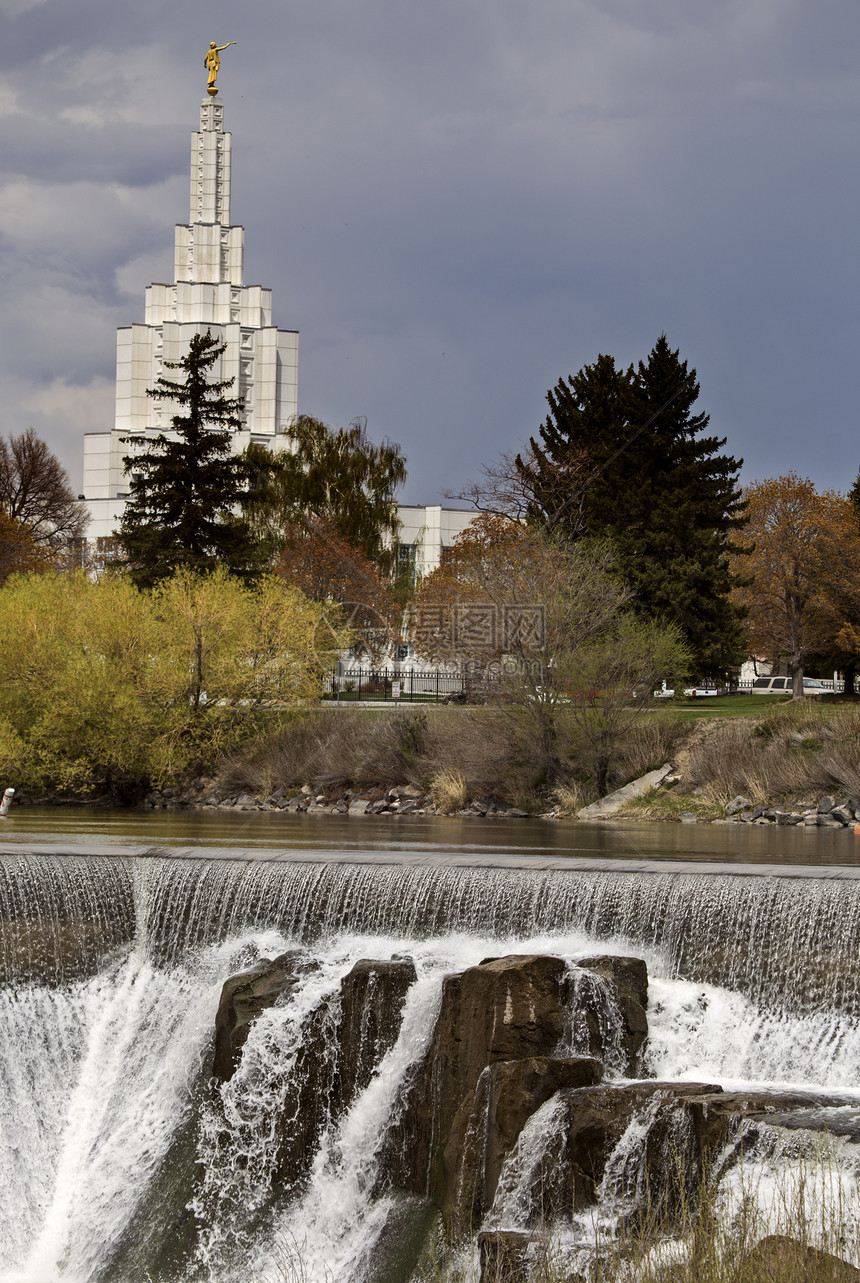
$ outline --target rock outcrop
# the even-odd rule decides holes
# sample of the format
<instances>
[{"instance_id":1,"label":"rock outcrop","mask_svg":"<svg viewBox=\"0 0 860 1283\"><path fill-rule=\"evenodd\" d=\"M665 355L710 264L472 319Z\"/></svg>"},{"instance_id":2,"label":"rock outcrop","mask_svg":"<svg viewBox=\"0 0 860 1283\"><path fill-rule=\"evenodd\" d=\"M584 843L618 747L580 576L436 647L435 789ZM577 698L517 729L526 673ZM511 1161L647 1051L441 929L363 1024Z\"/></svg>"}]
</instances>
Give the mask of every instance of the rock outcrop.
<instances>
[{"instance_id":1,"label":"rock outcrop","mask_svg":"<svg viewBox=\"0 0 860 1283\"><path fill-rule=\"evenodd\" d=\"M686 1189L694 1189L702 1172L704 1150L696 1122L703 1103L721 1092L719 1086L690 1083L645 1082L619 1086L605 1085L562 1093L565 1115L556 1135L549 1138L544 1160L537 1171L531 1199L531 1225L554 1219L570 1219L571 1214L594 1204L600 1184L608 1180L618 1201L631 1203L647 1194L652 1211L670 1212ZM641 1145L630 1145L619 1162L619 1144L633 1121L638 1120Z\"/></svg>"},{"instance_id":2,"label":"rock outcrop","mask_svg":"<svg viewBox=\"0 0 860 1283\"><path fill-rule=\"evenodd\" d=\"M659 1220L694 1202L711 1162L742 1129L745 1153L776 1127L824 1127L842 1100L799 1092L724 1092L717 1084L630 1080L647 1033L648 976L643 960L603 955L581 958L573 969L562 958L544 955L493 957L443 981L439 1010L426 1053L401 1088L377 1173L377 1191L389 1198L387 1216L366 1275L374 1283L393 1283L410 1276L433 1217L440 1212L454 1241L480 1232L481 1283L527 1283L547 1224L566 1222L603 1200L621 1217L646 1206ZM299 1193L324 1129L355 1102L398 1037L407 995L417 976L411 958L358 961L333 996L306 1015L284 1082L279 1116L272 1120L274 1185L281 1196ZM215 1080L224 1086L237 1073L254 1019L286 996L315 963L297 949L231 978L224 985L216 1023ZM766 1268L786 1265L793 1280L860 1279L853 1267L785 1240L771 1239L757 1249Z\"/></svg>"},{"instance_id":3,"label":"rock outcrop","mask_svg":"<svg viewBox=\"0 0 860 1283\"><path fill-rule=\"evenodd\" d=\"M282 1089L280 1113L270 1121L274 1139L273 1182L282 1189L295 1190L308 1171L323 1127L344 1110L369 1082L377 1063L397 1038L405 995L415 976L414 962L406 958L388 961L359 961L341 983L339 1018L323 1004L306 1017L294 1063ZM216 1019L213 1077L224 1084L236 1073L252 1024L266 1008L274 1006L315 964L302 950L293 950L225 981ZM331 1022L337 1021L337 1036L332 1042Z\"/></svg>"},{"instance_id":4,"label":"rock outcrop","mask_svg":"<svg viewBox=\"0 0 860 1283\"><path fill-rule=\"evenodd\" d=\"M473 1092L464 1099L453 1122L444 1151L444 1173L452 1224L457 1234L466 1234L473 1227L480 1224L492 1205L504 1161L513 1149L526 1122L547 1101L559 1091L591 1086L599 1081L601 1069L598 1060L582 1057L558 1059L537 1057L494 1063L483 1071Z\"/></svg>"},{"instance_id":5,"label":"rock outcrop","mask_svg":"<svg viewBox=\"0 0 860 1283\"><path fill-rule=\"evenodd\" d=\"M484 1069L497 1062L553 1055L565 1028L562 987L567 966L562 959L543 955L514 956L487 960L459 974L447 977L430 1048L409 1087L399 1123L392 1133L390 1163L394 1184L444 1205L450 1202L443 1155L459 1111L464 1111L463 1126L471 1110L471 1100Z\"/></svg>"},{"instance_id":6,"label":"rock outcrop","mask_svg":"<svg viewBox=\"0 0 860 1283\"><path fill-rule=\"evenodd\" d=\"M672 764L667 764L656 770L653 770L634 780L595 802L581 809L578 813L579 820L593 820L607 818L622 810L629 802L659 787L673 772Z\"/></svg>"},{"instance_id":7,"label":"rock outcrop","mask_svg":"<svg viewBox=\"0 0 860 1283\"><path fill-rule=\"evenodd\" d=\"M213 1074L218 1081L224 1082L230 1079L235 1071L252 1023L266 1008L273 1006L278 999L295 985L300 975L316 964L300 950L292 950L271 960L264 960L247 971L231 977L224 983L215 1022L215 1047Z\"/></svg>"},{"instance_id":8,"label":"rock outcrop","mask_svg":"<svg viewBox=\"0 0 860 1283\"><path fill-rule=\"evenodd\" d=\"M578 960L577 969L568 980L571 991L568 1005L582 1051L603 1061L610 1067L632 1077L636 1074L640 1052L648 1031L647 1013L648 991L647 967L643 959L601 955Z\"/></svg>"},{"instance_id":9,"label":"rock outcrop","mask_svg":"<svg viewBox=\"0 0 860 1283\"><path fill-rule=\"evenodd\" d=\"M345 1107L368 1085L376 1067L395 1042L400 1028L403 1006L407 992L416 979L415 963L409 957L386 961L359 960L341 983L341 1018L338 1031L339 1053L340 1103Z\"/></svg>"}]
</instances>

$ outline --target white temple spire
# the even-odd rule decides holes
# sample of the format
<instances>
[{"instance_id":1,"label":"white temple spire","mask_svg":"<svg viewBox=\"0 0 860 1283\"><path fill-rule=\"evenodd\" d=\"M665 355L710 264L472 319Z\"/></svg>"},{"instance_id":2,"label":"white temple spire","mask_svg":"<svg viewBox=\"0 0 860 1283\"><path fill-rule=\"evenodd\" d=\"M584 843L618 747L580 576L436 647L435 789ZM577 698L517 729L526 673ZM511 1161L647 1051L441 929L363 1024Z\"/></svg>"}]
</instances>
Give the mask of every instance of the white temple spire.
<instances>
[{"instance_id":1,"label":"white temple spire","mask_svg":"<svg viewBox=\"0 0 860 1283\"><path fill-rule=\"evenodd\" d=\"M134 452L128 441L140 442L169 429L175 405L147 396L168 362L185 356L192 334L208 330L227 346L214 376L233 380L233 391L245 401L245 427L234 435L233 448L238 452L252 440L276 449L286 448L297 411L297 332L278 330L272 323L271 290L243 283L244 230L231 222L231 134L224 132L224 104L211 85L200 109L200 128L191 138L190 219L175 228L174 280L170 283L154 283L146 288L144 322L119 329L117 341L116 413L113 431L86 434L84 456L84 492L92 513L91 537L110 534L121 514L129 488L122 457Z\"/></svg>"},{"instance_id":2,"label":"white temple spire","mask_svg":"<svg viewBox=\"0 0 860 1283\"><path fill-rule=\"evenodd\" d=\"M176 226L175 242L174 277L176 282L243 285L244 234L242 226L230 226L231 164L231 135L223 130L223 102L219 99L208 98L201 103L201 129L192 135L190 175L190 219L188 224Z\"/></svg>"},{"instance_id":3,"label":"white temple spire","mask_svg":"<svg viewBox=\"0 0 860 1283\"><path fill-rule=\"evenodd\" d=\"M190 223L216 223L230 225L230 181L231 135L223 130L223 101L218 98L206 98L201 105L200 131L192 135L191 152Z\"/></svg>"}]
</instances>

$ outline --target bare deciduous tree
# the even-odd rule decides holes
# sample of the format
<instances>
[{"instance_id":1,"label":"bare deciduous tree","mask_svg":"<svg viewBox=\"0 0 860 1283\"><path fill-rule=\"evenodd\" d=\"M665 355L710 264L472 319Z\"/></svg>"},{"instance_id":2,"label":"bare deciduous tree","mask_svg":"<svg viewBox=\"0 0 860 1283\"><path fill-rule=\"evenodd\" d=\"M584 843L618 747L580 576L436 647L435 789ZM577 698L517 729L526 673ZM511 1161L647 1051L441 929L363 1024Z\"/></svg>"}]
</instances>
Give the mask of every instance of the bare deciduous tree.
<instances>
[{"instance_id":1,"label":"bare deciduous tree","mask_svg":"<svg viewBox=\"0 0 860 1283\"><path fill-rule=\"evenodd\" d=\"M10 435L8 442L0 437L0 510L26 530L35 543L56 551L66 550L74 541L84 537L89 518L86 505L74 495L67 472L46 443L30 428L18 436Z\"/></svg>"},{"instance_id":2,"label":"bare deciduous tree","mask_svg":"<svg viewBox=\"0 0 860 1283\"><path fill-rule=\"evenodd\" d=\"M500 712L523 728L532 749L539 754L547 781L558 783L568 778L567 724L574 723L599 794L606 793L609 773L633 722L648 705L650 692L659 677L675 678L685 672L690 659L675 628L660 623L638 623L629 610L631 594L614 576L611 548L594 540L572 545L507 517L484 513L454 540L437 567L421 584L410 612L410 641L420 656L461 661L465 670L492 676L504 697Z\"/></svg>"},{"instance_id":3,"label":"bare deciduous tree","mask_svg":"<svg viewBox=\"0 0 860 1283\"><path fill-rule=\"evenodd\" d=\"M471 503L479 512L539 524L551 535L564 531L568 538L576 538L584 532L587 491L597 469L584 451L571 451L562 463L555 465L551 473L532 442L519 454L503 453L497 463L483 469L483 477L458 492L446 492L446 497Z\"/></svg>"}]
</instances>

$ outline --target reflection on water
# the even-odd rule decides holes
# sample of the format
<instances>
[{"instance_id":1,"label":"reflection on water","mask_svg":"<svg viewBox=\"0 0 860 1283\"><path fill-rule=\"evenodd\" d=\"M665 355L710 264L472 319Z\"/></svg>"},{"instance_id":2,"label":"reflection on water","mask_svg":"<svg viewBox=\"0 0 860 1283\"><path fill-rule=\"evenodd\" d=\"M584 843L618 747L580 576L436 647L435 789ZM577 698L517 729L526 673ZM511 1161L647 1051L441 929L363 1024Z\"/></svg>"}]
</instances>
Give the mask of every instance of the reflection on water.
<instances>
[{"instance_id":1,"label":"reflection on water","mask_svg":"<svg viewBox=\"0 0 860 1283\"><path fill-rule=\"evenodd\" d=\"M35 850L76 853L152 853L218 858L328 857L332 859L448 860L461 864L543 865L570 864L661 867L665 864L759 866L762 872L802 872L804 868L855 877L860 869L860 839L849 829L703 824L696 825L558 821L415 816L300 815L266 812L147 812L77 808L18 808L0 823L0 851Z\"/></svg>"}]
</instances>

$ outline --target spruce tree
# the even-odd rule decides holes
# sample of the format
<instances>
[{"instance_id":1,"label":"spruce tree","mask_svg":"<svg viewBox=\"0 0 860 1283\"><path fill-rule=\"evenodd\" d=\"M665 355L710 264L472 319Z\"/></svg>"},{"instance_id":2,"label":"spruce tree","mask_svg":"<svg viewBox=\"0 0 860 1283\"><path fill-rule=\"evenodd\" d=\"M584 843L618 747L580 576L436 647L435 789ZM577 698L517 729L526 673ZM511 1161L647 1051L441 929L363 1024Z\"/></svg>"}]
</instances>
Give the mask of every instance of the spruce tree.
<instances>
[{"instance_id":1,"label":"spruce tree","mask_svg":"<svg viewBox=\"0 0 860 1283\"><path fill-rule=\"evenodd\" d=\"M617 369L611 357L603 356L549 392L550 415L531 444L538 472L545 477L546 507L535 519L567 530L568 535L609 537L615 547L619 570L643 615L679 625L701 676L718 676L742 656L741 610L728 596L735 582L730 569L730 554L738 547L731 539L745 525L738 476L742 461L721 452L726 439L704 435L710 416L693 410L700 391L695 374L661 335L645 362L624 372ZM560 476L577 453L587 456L588 466L578 492L566 494L552 488L555 470Z\"/></svg>"},{"instance_id":2,"label":"spruce tree","mask_svg":"<svg viewBox=\"0 0 860 1283\"><path fill-rule=\"evenodd\" d=\"M247 468L241 459L231 454L231 430L242 427L243 400L226 395L234 380L209 381L208 374L227 346L208 333L193 335L187 356L176 362L165 362L168 368L183 371L184 378L176 382L161 376L147 395L176 402L184 412L171 417L174 440L163 433L153 438L149 449L124 457L124 465L131 475L130 496L121 521L119 543L136 585L149 588L181 567L205 572L223 564L232 573L249 578L256 565L255 544L246 522L236 514L247 484Z\"/></svg>"},{"instance_id":3,"label":"spruce tree","mask_svg":"<svg viewBox=\"0 0 860 1283\"><path fill-rule=\"evenodd\" d=\"M529 517L550 530L576 538L597 522L595 505L600 505L604 489L597 479L623 438L626 426L627 398L633 371L619 371L612 356L601 353L593 365L585 365L577 374L562 379L546 395L551 410L539 432L540 441L531 437L528 457L516 456L514 466L524 481L526 491L534 497Z\"/></svg>"}]
</instances>

